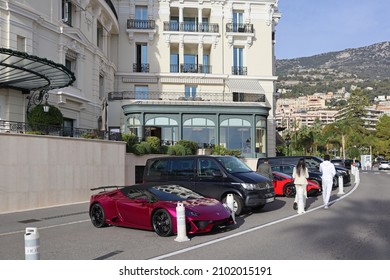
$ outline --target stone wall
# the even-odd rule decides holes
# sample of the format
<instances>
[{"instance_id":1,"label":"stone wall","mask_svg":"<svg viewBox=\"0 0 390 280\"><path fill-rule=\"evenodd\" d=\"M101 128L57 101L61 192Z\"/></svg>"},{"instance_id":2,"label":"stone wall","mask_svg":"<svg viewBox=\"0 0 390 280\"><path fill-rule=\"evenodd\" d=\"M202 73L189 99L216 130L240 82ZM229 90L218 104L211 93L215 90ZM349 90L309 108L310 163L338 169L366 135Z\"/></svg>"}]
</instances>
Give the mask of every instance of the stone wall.
<instances>
[{"instance_id":1,"label":"stone wall","mask_svg":"<svg viewBox=\"0 0 390 280\"><path fill-rule=\"evenodd\" d=\"M34 135L5 133L0 133L0 213L10 212L78 202L88 201L91 194L90 188L108 185L125 185L125 161L126 149L125 142L110 141Z\"/></svg>"}]
</instances>

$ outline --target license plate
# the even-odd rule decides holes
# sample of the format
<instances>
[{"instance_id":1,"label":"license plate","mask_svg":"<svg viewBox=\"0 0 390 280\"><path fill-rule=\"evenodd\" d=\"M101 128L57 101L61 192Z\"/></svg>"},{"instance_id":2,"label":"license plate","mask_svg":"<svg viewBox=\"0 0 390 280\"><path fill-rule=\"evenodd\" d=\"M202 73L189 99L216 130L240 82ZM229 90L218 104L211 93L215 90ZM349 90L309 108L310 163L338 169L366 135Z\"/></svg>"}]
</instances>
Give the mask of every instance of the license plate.
<instances>
[{"instance_id":1,"label":"license plate","mask_svg":"<svg viewBox=\"0 0 390 280\"><path fill-rule=\"evenodd\" d=\"M273 202L274 201L274 197L266 199L266 203Z\"/></svg>"}]
</instances>

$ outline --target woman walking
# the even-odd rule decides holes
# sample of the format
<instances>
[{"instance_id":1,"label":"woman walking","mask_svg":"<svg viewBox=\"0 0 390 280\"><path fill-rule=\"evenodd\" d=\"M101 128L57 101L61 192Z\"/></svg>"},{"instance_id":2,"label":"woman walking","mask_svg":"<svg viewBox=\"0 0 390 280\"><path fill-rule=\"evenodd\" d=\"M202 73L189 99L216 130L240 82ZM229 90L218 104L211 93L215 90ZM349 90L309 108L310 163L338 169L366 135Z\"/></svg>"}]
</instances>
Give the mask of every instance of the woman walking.
<instances>
[{"instance_id":1,"label":"woman walking","mask_svg":"<svg viewBox=\"0 0 390 280\"><path fill-rule=\"evenodd\" d=\"M298 207L297 212L299 214L305 213L305 209L307 194L307 183L308 185L307 178L309 177L308 170L306 166L304 158L300 158L296 166L295 166L293 170L293 174L292 177L294 178L294 182L296 190L297 200Z\"/></svg>"}]
</instances>

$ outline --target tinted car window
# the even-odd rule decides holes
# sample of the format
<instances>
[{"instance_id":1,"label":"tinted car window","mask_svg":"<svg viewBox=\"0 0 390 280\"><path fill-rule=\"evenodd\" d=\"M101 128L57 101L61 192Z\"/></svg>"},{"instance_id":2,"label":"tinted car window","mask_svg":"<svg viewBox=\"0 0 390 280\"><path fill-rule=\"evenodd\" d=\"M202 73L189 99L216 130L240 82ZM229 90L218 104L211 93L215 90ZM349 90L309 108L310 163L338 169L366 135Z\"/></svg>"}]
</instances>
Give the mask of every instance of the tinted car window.
<instances>
[{"instance_id":1,"label":"tinted car window","mask_svg":"<svg viewBox=\"0 0 390 280\"><path fill-rule=\"evenodd\" d=\"M217 159L225 168L229 173L252 172L252 171L247 165L237 158L233 157L219 157L221 158L217 158Z\"/></svg>"},{"instance_id":2,"label":"tinted car window","mask_svg":"<svg viewBox=\"0 0 390 280\"><path fill-rule=\"evenodd\" d=\"M203 158L198 160L198 176L205 177L213 176L213 173L216 172L220 171L220 170L216 163L213 159L207 158Z\"/></svg>"}]
</instances>

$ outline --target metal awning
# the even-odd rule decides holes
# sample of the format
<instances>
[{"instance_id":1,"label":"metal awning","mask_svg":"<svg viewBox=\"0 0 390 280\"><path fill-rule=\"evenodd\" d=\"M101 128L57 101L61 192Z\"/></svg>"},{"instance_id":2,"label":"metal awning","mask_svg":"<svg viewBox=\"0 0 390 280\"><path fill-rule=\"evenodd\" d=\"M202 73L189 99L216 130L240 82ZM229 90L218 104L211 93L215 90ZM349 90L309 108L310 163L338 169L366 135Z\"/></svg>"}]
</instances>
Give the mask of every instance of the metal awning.
<instances>
[{"instance_id":1,"label":"metal awning","mask_svg":"<svg viewBox=\"0 0 390 280\"><path fill-rule=\"evenodd\" d=\"M230 79L226 81L227 85L231 91L231 92L248 93L265 94L265 92L263 88L257 80L241 79Z\"/></svg>"},{"instance_id":2,"label":"metal awning","mask_svg":"<svg viewBox=\"0 0 390 280\"><path fill-rule=\"evenodd\" d=\"M45 58L42 58L22 52L4 48L0 48L0 88L12 88L24 91L33 91L43 89L47 90L66 87L71 85L76 79L72 71L71 71L63 65L56 63Z\"/></svg>"}]
</instances>

